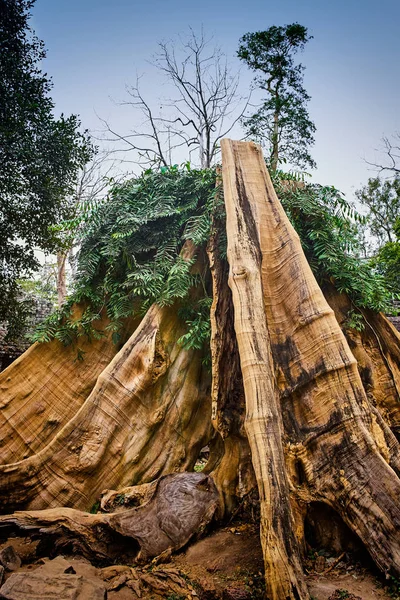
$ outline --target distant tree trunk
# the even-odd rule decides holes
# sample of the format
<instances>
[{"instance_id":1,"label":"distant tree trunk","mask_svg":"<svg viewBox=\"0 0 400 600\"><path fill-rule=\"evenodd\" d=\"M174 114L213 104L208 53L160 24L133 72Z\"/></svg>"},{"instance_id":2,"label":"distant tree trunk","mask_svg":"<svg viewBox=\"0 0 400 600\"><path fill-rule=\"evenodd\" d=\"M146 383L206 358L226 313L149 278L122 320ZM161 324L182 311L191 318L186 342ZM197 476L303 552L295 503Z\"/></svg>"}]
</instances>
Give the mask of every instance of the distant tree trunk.
<instances>
[{"instance_id":1,"label":"distant tree trunk","mask_svg":"<svg viewBox=\"0 0 400 600\"><path fill-rule=\"evenodd\" d=\"M68 252L65 253L61 252L57 252L57 286L58 306L61 307L64 303L67 295L66 278L66 264Z\"/></svg>"},{"instance_id":2,"label":"distant tree trunk","mask_svg":"<svg viewBox=\"0 0 400 600\"><path fill-rule=\"evenodd\" d=\"M271 163L270 165L271 171L275 172L277 170L279 162L279 113L275 112L273 117L274 123L273 127L272 142Z\"/></svg>"}]
</instances>

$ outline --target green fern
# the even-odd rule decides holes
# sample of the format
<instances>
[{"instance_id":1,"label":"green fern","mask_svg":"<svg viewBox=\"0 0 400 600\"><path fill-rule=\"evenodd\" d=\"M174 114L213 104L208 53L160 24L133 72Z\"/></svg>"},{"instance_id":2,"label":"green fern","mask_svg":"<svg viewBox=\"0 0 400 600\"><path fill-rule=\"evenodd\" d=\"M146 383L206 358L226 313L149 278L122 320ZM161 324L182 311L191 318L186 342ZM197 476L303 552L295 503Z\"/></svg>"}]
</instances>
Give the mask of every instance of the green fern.
<instances>
[{"instance_id":1,"label":"green fern","mask_svg":"<svg viewBox=\"0 0 400 600\"><path fill-rule=\"evenodd\" d=\"M192 170L186 166L183 170L175 167L158 171L147 170L141 176L114 187L111 191L107 201L96 206L85 207L79 224L76 220L64 224L66 229L73 227L79 232L81 246L74 289L66 305L41 325L35 333L34 340L44 342L56 338L66 345L77 341L79 337L95 338L99 334L94 325L102 309L106 310L110 323L107 330L112 331L113 340L118 342L124 319L136 313L143 314L154 301L162 306L172 305L177 300L184 302L193 287L200 284L200 277L190 272L195 259L185 260L179 255L185 240L191 240L198 247L204 246L209 236L213 208L216 201L216 177L214 169ZM83 316L76 321L70 312L74 303L82 303L88 307ZM201 335L199 331L193 338L193 347L198 347ZM193 327L200 327L198 322Z\"/></svg>"},{"instance_id":2,"label":"green fern","mask_svg":"<svg viewBox=\"0 0 400 600\"><path fill-rule=\"evenodd\" d=\"M55 338L65 344L78 343L79 338L96 339L105 333L99 329L98 320L104 310L111 321L107 327L115 343L119 343L124 320L133 314L142 314L154 303L165 306L178 302L186 331L178 341L184 348L205 349L210 335L209 309L211 301L206 276L192 273L193 260L184 260L180 253L185 240L191 240L199 252L203 254L211 234L217 233L217 249L221 260L226 260L226 236L225 211L222 188L216 185L216 173L214 169L194 170L187 164L182 169L175 166L156 171L150 170L112 189L106 202L84 206L81 215L63 225L67 231L73 227L81 243L74 289L66 304L38 327L34 337L36 341L47 342ZM358 259L359 247L358 225L364 220L335 188L304 183L304 177L277 172L273 177L275 187L287 214L298 233L310 265L320 284L330 281L341 291L349 295L355 307L386 310L392 298L381 275L367 263ZM86 307L80 320L72 317L72 306L77 303ZM195 286L198 291L195 295L191 291ZM288 178L294 185L287 185Z\"/></svg>"}]
</instances>

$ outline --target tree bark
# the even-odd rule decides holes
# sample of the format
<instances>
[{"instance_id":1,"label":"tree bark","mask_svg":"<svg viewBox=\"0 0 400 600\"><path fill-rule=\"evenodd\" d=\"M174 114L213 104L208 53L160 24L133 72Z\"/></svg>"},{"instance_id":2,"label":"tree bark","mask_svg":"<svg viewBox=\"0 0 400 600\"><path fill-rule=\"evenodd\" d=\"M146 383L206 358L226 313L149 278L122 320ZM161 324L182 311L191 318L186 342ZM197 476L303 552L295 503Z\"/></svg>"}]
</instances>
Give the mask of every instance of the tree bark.
<instances>
[{"instance_id":1,"label":"tree bark","mask_svg":"<svg viewBox=\"0 0 400 600\"><path fill-rule=\"evenodd\" d=\"M399 446L393 434L378 412L374 410L365 393L357 368L357 364L331 309L326 302L306 260L299 240L276 196L259 147L253 144L227 142L223 144L234 154L235 178L234 185L251 229L249 237L254 241L253 256L261 256L262 298L256 298L259 306L264 302L265 317L258 318L267 322L270 337L285 432L284 440L287 468L292 480L292 489L299 502L322 501L334 508L346 523L361 539L377 564L385 572L400 574L400 513ZM255 298L251 296L243 300L247 311L254 310ZM235 277L249 278L254 275L239 267ZM243 221L242 234L247 230Z\"/></svg>"},{"instance_id":2,"label":"tree bark","mask_svg":"<svg viewBox=\"0 0 400 600\"><path fill-rule=\"evenodd\" d=\"M228 285L229 263L219 255L221 227L219 222L214 229L208 245L208 254L213 286L213 301L210 312L211 324L211 337L212 381L211 390L212 412L212 423L218 435L211 445L210 459L206 467L207 472L211 472L220 494L220 517L230 515L237 506L256 486L255 476L251 460L250 448L244 427L245 411L245 399L238 347L234 329L234 315L231 290Z\"/></svg>"},{"instance_id":3,"label":"tree bark","mask_svg":"<svg viewBox=\"0 0 400 600\"><path fill-rule=\"evenodd\" d=\"M160 308L154 304L130 338L99 376L95 386L83 405L41 451L20 462L0 466L0 509L3 513L18 508L34 509L61 506L70 506L88 510L106 487L114 488L151 481L167 473L193 469L201 448L207 444L212 433L209 393L210 379L202 362L202 353L196 350L185 350L176 342L184 332L184 325L178 315L178 306ZM193 246L185 254L189 259L194 253Z\"/></svg>"},{"instance_id":4,"label":"tree bark","mask_svg":"<svg viewBox=\"0 0 400 600\"><path fill-rule=\"evenodd\" d=\"M0 527L15 526L45 538L48 545L49 537L52 541L52 555L71 550L98 564L114 564L122 559L130 563L134 561L144 562L168 550L176 550L185 545L194 534L199 535L213 518L218 502L218 494L211 477L201 473L182 473L163 476L154 486L150 497L140 506L117 513L93 515L69 508L61 508L36 511L17 512L12 515L0 517Z\"/></svg>"},{"instance_id":5,"label":"tree bark","mask_svg":"<svg viewBox=\"0 0 400 600\"><path fill-rule=\"evenodd\" d=\"M297 598L307 598L308 594L303 575L298 544L294 532L294 522L289 499L289 485L286 472L282 441L284 433L275 378L269 335L266 323L261 274L262 256L257 228L257 202L265 203L265 192L258 189L258 196L249 198L252 183L259 175L258 154L254 153L255 145L243 144L225 139L221 144L222 153L224 193L227 216L228 260L230 268L229 283L232 293L235 312L235 331L239 350L246 402L246 413L245 426L252 454L252 460L259 490L261 514L261 539L264 557L267 595L270 599Z\"/></svg>"},{"instance_id":6,"label":"tree bark","mask_svg":"<svg viewBox=\"0 0 400 600\"><path fill-rule=\"evenodd\" d=\"M335 312L335 316L345 335L352 353L357 361L358 368L365 391L373 406L377 408L398 439L400 438L400 334L385 316L381 313L374 313L370 310L362 309L356 309L349 298L344 294L339 294L332 284L324 284L323 292L328 303ZM350 311L355 311L362 316L362 331L349 328L347 323Z\"/></svg>"},{"instance_id":7,"label":"tree bark","mask_svg":"<svg viewBox=\"0 0 400 600\"><path fill-rule=\"evenodd\" d=\"M57 252L57 286L58 306L61 307L64 303L67 295L66 278L66 264L68 252Z\"/></svg>"},{"instance_id":8,"label":"tree bark","mask_svg":"<svg viewBox=\"0 0 400 600\"><path fill-rule=\"evenodd\" d=\"M34 344L5 370L0 373L0 464L13 463L25 459L42 450L59 432L80 409L95 385L97 377L108 365L120 348L111 342L111 335L106 335L98 340L81 339L80 344L83 360L77 360L77 349L75 345L64 346L57 339L45 344ZM138 323L138 319L125 322L123 342L132 334ZM104 330L110 321L104 316L98 323L98 328ZM77 317L81 315L84 307L75 307L75 313Z\"/></svg>"}]
</instances>

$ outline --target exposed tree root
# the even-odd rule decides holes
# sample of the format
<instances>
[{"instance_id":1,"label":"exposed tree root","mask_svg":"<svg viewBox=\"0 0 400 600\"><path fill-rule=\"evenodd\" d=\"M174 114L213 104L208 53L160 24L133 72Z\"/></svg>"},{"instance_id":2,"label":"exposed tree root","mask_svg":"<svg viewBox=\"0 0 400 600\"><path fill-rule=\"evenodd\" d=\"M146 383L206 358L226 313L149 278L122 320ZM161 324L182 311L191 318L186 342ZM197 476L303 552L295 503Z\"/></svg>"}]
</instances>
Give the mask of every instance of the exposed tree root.
<instances>
[{"instance_id":1,"label":"exposed tree root","mask_svg":"<svg viewBox=\"0 0 400 600\"><path fill-rule=\"evenodd\" d=\"M383 314L365 310L355 309L348 297L343 294L339 294L333 286L326 284L323 290L326 300L334 311L336 319L343 330L352 352L357 361L358 367L363 385L369 399L377 408L398 438L400 437L400 334ZM362 316L361 324L363 329L358 331L348 326L348 320L352 311Z\"/></svg>"},{"instance_id":2,"label":"exposed tree root","mask_svg":"<svg viewBox=\"0 0 400 600\"><path fill-rule=\"evenodd\" d=\"M209 395L210 378L202 363L201 351L183 349L176 340L185 332L176 306L161 308L154 305L143 319L135 332L98 378L96 385L82 407L50 442L38 453L20 462L0 466L0 506L2 512L23 508L35 509L62 506L89 509L105 488L114 488L151 481L167 473L193 469L200 450L210 439L212 431Z\"/></svg>"},{"instance_id":3,"label":"exposed tree root","mask_svg":"<svg viewBox=\"0 0 400 600\"><path fill-rule=\"evenodd\" d=\"M43 536L47 543L51 540L52 554L55 555L63 551L78 553L96 564L112 564L122 560L144 562L168 550L176 550L184 546L193 535L201 533L214 516L218 503L218 493L211 477L201 473L182 473L168 475L161 478L153 488L153 494L143 505L117 513L94 515L67 508L20 512L0 517L0 528L12 525Z\"/></svg>"},{"instance_id":4,"label":"exposed tree root","mask_svg":"<svg viewBox=\"0 0 400 600\"><path fill-rule=\"evenodd\" d=\"M107 335L97 340L82 340L80 346L85 360L77 360L77 349L73 346L64 346L56 340L46 344L34 344L4 371L0 373L0 464L13 463L33 455L45 447L48 443L80 408L92 390L100 373L106 368L120 348L111 342L111 335ZM126 339L134 330L138 323L136 319L136 323L127 321L124 333ZM109 322L104 317L98 324L98 328L103 330ZM81 309L77 307L75 312L80 313Z\"/></svg>"}]
</instances>

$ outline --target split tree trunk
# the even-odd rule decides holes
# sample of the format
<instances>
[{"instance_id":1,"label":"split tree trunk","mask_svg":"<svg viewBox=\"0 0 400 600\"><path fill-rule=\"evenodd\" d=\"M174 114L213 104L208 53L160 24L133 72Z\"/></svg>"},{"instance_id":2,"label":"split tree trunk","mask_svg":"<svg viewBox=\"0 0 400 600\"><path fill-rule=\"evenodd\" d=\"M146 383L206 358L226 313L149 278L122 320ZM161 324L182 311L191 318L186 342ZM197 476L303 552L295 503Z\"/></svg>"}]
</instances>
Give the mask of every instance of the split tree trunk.
<instances>
[{"instance_id":1,"label":"split tree trunk","mask_svg":"<svg viewBox=\"0 0 400 600\"><path fill-rule=\"evenodd\" d=\"M244 499L255 489L256 485L249 444L244 427L245 413L245 403L243 381L240 365L239 351L234 329L234 315L231 290L228 285L228 277L229 267L227 261L219 255L221 227L219 222L214 228L208 246L208 254L213 286L213 302L211 308L211 338L212 380L211 392L212 410L212 421L217 434L211 444L210 458L206 467L206 472L211 472L220 494L220 516L229 516Z\"/></svg>"},{"instance_id":2,"label":"split tree trunk","mask_svg":"<svg viewBox=\"0 0 400 600\"><path fill-rule=\"evenodd\" d=\"M252 454L252 460L259 490L261 514L261 540L264 556L267 594L270 599L291 598L295 599L308 597L300 559L300 553L294 531L294 521L291 510L282 441L284 433L275 378L269 335L266 323L261 275L262 256L257 228L257 203L265 202L265 194L256 189L257 195L249 198L251 182L259 175L259 166L246 151L249 146L227 140L221 142L223 169L224 193L227 217L228 261L230 266L229 283L232 293L235 316L234 326L238 345L246 400L246 415L245 426Z\"/></svg>"}]
</instances>

